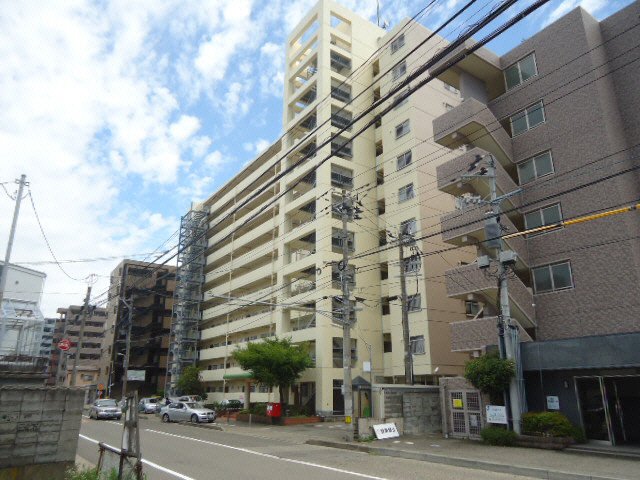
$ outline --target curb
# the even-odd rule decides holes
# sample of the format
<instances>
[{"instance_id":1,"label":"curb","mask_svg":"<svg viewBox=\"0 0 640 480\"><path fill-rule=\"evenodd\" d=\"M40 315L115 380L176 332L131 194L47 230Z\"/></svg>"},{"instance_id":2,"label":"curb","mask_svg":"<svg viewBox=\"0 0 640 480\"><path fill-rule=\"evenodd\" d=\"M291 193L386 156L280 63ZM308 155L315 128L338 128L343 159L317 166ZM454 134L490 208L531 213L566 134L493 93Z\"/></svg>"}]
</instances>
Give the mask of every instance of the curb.
<instances>
[{"instance_id":1,"label":"curb","mask_svg":"<svg viewBox=\"0 0 640 480\"><path fill-rule=\"evenodd\" d=\"M365 445L336 442L321 440L307 440L305 444L358 451L365 453L373 453L381 455L416 460L462 467L472 469L489 471L508 474L526 476L548 480L622 480L615 477L605 477L574 473L541 469L529 467L516 466L498 463L439 455L421 452L417 452Z\"/></svg>"}]
</instances>

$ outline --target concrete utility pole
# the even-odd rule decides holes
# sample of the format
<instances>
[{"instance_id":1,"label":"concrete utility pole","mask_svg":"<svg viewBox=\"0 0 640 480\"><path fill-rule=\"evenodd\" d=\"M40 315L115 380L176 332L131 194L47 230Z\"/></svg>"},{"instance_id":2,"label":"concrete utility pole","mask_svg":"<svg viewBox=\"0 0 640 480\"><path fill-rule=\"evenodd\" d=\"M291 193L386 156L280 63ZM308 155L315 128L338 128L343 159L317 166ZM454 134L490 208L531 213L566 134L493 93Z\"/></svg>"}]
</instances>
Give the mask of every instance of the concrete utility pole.
<instances>
[{"instance_id":1,"label":"concrete utility pole","mask_svg":"<svg viewBox=\"0 0 640 480\"><path fill-rule=\"evenodd\" d=\"M405 384L409 385L413 385L413 359L410 338L408 311L408 301L406 287L406 274L404 254L404 246L405 238L410 235L405 231L405 227L401 227L398 234L399 256L400 276L401 298L402 324L403 334L404 350Z\"/></svg>"},{"instance_id":2,"label":"concrete utility pole","mask_svg":"<svg viewBox=\"0 0 640 480\"><path fill-rule=\"evenodd\" d=\"M487 248L496 250L496 257L491 260L498 263L499 316L498 330L501 343L500 353L516 363L516 375L510 382L507 406L510 411L513 429L517 434L521 433L521 421L522 407L519 380L519 356L515 354L519 346L519 331L517 326L511 323L511 319L508 292L508 270L507 265L515 261L515 253L504 249L503 234L499 220L501 210L500 201L520 191L511 192L499 197L497 195L495 161L494 157L489 154L486 168L481 168L479 174L462 175L462 178L488 178L490 190L490 199L488 203L491 207L485 226L485 230L487 238ZM477 155L475 161L471 164L469 171L474 170L478 164L484 157ZM502 346L502 340L504 340L504 350Z\"/></svg>"},{"instance_id":3,"label":"concrete utility pole","mask_svg":"<svg viewBox=\"0 0 640 480\"><path fill-rule=\"evenodd\" d=\"M131 338L132 322L133 314L133 290L130 297L129 302L123 298L121 300L128 310L128 321L126 337L126 347L125 354L123 362L123 382L122 399L125 399L127 394L128 369L129 365L130 350ZM124 286L123 291L124 293Z\"/></svg>"},{"instance_id":4,"label":"concrete utility pole","mask_svg":"<svg viewBox=\"0 0 640 480\"><path fill-rule=\"evenodd\" d=\"M339 268L341 276L343 311L342 319L343 335L343 364L344 378L343 382L344 398L345 420L349 428L346 431L346 441L354 441L353 413L353 399L351 365L351 315L352 309L350 300L348 267L349 257L349 233L347 227L348 220L353 218L353 201L343 189L342 194L342 201L340 208L342 219L342 232L341 232L343 243L342 248L343 252L343 256L341 264Z\"/></svg>"},{"instance_id":5,"label":"concrete utility pole","mask_svg":"<svg viewBox=\"0 0 640 480\"><path fill-rule=\"evenodd\" d=\"M2 311L2 304L4 296L8 272L8 268L14 239L24 186L30 185L26 181L26 175L22 173L20 180L16 179L15 182L19 184L15 202L14 213L6 251L5 259L0 278L0 314ZM0 339L4 337L6 323L4 319L0 317Z\"/></svg>"},{"instance_id":6,"label":"concrete utility pole","mask_svg":"<svg viewBox=\"0 0 640 480\"><path fill-rule=\"evenodd\" d=\"M92 286L88 285L86 296L84 302L83 309L83 313L80 325L78 340L76 344L76 351L74 357L73 365L71 382L71 386L76 386L76 380L78 359L80 355L84 334L84 330L87 317L89 309L89 304Z\"/></svg>"}]
</instances>

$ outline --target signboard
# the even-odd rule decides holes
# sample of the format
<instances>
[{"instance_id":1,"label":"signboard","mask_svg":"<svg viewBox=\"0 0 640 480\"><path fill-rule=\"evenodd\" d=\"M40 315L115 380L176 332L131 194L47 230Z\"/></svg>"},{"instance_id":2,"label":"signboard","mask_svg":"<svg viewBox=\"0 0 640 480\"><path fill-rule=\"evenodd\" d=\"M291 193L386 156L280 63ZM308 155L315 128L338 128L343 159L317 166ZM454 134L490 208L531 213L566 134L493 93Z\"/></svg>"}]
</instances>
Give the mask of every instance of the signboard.
<instances>
[{"instance_id":1,"label":"signboard","mask_svg":"<svg viewBox=\"0 0 640 480\"><path fill-rule=\"evenodd\" d=\"M364 361L363 364L363 372L371 372L371 363L368 361Z\"/></svg>"},{"instance_id":2,"label":"signboard","mask_svg":"<svg viewBox=\"0 0 640 480\"><path fill-rule=\"evenodd\" d=\"M145 381L145 375L146 371L144 370L127 370L127 380L130 381Z\"/></svg>"},{"instance_id":3,"label":"signboard","mask_svg":"<svg viewBox=\"0 0 640 480\"><path fill-rule=\"evenodd\" d=\"M487 422L490 423L504 424L508 424L506 412L506 407L502 406L497 406L487 405L486 408Z\"/></svg>"},{"instance_id":4,"label":"signboard","mask_svg":"<svg viewBox=\"0 0 640 480\"><path fill-rule=\"evenodd\" d=\"M385 424L374 425L373 428L376 435L377 439L384 439L389 438L400 437L397 429L395 423L387 423Z\"/></svg>"},{"instance_id":5,"label":"signboard","mask_svg":"<svg viewBox=\"0 0 640 480\"><path fill-rule=\"evenodd\" d=\"M547 409L550 410L560 410L559 400L559 396L548 396L546 397L547 401Z\"/></svg>"},{"instance_id":6,"label":"signboard","mask_svg":"<svg viewBox=\"0 0 640 480\"><path fill-rule=\"evenodd\" d=\"M57 345L59 349L64 351L69 350L71 346L71 342L67 339L63 339L59 341Z\"/></svg>"},{"instance_id":7,"label":"signboard","mask_svg":"<svg viewBox=\"0 0 640 480\"><path fill-rule=\"evenodd\" d=\"M463 408L463 400L460 398L456 398L454 399L453 400L453 407L456 408Z\"/></svg>"}]
</instances>

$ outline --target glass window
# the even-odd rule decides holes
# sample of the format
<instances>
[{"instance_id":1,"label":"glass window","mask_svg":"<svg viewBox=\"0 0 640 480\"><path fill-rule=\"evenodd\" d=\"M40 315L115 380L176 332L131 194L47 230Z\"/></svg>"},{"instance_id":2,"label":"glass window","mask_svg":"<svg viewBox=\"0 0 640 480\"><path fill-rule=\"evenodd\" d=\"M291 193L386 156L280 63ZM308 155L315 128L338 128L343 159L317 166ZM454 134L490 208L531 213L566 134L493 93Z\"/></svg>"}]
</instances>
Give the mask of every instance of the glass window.
<instances>
[{"instance_id":1,"label":"glass window","mask_svg":"<svg viewBox=\"0 0 640 480\"><path fill-rule=\"evenodd\" d=\"M408 97L406 97L403 99L393 107L394 110L404 105L408 102ZM406 94L406 92L402 92L394 97L394 102L396 102L401 96Z\"/></svg>"},{"instance_id":2,"label":"glass window","mask_svg":"<svg viewBox=\"0 0 640 480\"><path fill-rule=\"evenodd\" d=\"M553 163L550 151L547 151L523 162L518 165L518 171L520 183L522 185L543 176L550 174L554 172Z\"/></svg>"},{"instance_id":3,"label":"glass window","mask_svg":"<svg viewBox=\"0 0 640 480\"><path fill-rule=\"evenodd\" d=\"M409 133L410 131L410 123L408 119L396 126L396 139L397 139Z\"/></svg>"},{"instance_id":4,"label":"glass window","mask_svg":"<svg viewBox=\"0 0 640 480\"><path fill-rule=\"evenodd\" d=\"M416 219L411 219L406 221L405 221L400 224L400 230L404 232L405 234L409 235L413 235L417 232L416 225Z\"/></svg>"},{"instance_id":5,"label":"glass window","mask_svg":"<svg viewBox=\"0 0 640 480\"><path fill-rule=\"evenodd\" d=\"M562 217L560 204L555 204L550 206L538 209L525 214L524 216L525 226L528 229L538 228L546 225L550 225L558 223L562 221ZM530 235L534 235L537 233L532 233Z\"/></svg>"},{"instance_id":6,"label":"glass window","mask_svg":"<svg viewBox=\"0 0 640 480\"><path fill-rule=\"evenodd\" d=\"M394 81L406 74L406 61L404 61L399 64L393 68L392 73L392 81Z\"/></svg>"},{"instance_id":7,"label":"glass window","mask_svg":"<svg viewBox=\"0 0 640 480\"><path fill-rule=\"evenodd\" d=\"M513 137L528 130L533 128L539 124L545 121L544 107L542 101L540 101L513 115L510 119L512 134Z\"/></svg>"},{"instance_id":8,"label":"glass window","mask_svg":"<svg viewBox=\"0 0 640 480\"><path fill-rule=\"evenodd\" d=\"M402 154L397 157L397 170L400 170L404 168L412 163L412 154L410 150Z\"/></svg>"},{"instance_id":9,"label":"glass window","mask_svg":"<svg viewBox=\"0 0 640 480\"><path fill-rule=\"evenodd\" d=\"M425 355L425 340L423 334L418 336L414 336L410 337L411 350L412 354L417 355Z\"/></svg>"},{"instance_id":10,"label":"glass window","mask_svg":"<svg viewBox=\"0 0 640 480\"><path fill-rule=\"evenodd\" d=\"M400 34L391 44L391 54L393 54L398 51L403 45L404 47L405 41L404 34Z\"/></svg>"},{"instance_id":11,"label":"glass window","mask_svg":"<svg viewBox=\"0 0 640 480\"><path fill-rule=\"evenodd\" d=\"M537 75L537 67L534 53L530 54L505 70L505 78L507 89L508 90L520 84L533 76Z\"/></svg>"},{"instance_id":12,"label":"glass window","mask_svg":"<svg viewBox=\"0 0 640 480\"><path fill-rule=\"evenodd\" d=\"M541 293L560 290L573 287L571 268L569 262L560 263L538 267L533 269L533 275L535 291L537 293Z\"/></svg>"},{"instance_id":13,"label":"glass window","mask_svg":"<svg viewBox=\"0 0 640 480\"><path fill-rule=\"evenodd\" d=\"M408 200L414 198L414 194L413 185L412 183L410 184L405 186L399 189L398 198L398 202L400 203Z\"/></svg>"},{"instance_id":14,"label":"glass window","mask_svg":"<svg viewBox=\"0 0 640 480\"><path fill-rule=\"evenodd\" d=\"M421 309L421 298L420 294L414 294L416 295L411 295L407 297L407 308L409 312L413 312L420 311Z\"/></svg>"}]
</instances>

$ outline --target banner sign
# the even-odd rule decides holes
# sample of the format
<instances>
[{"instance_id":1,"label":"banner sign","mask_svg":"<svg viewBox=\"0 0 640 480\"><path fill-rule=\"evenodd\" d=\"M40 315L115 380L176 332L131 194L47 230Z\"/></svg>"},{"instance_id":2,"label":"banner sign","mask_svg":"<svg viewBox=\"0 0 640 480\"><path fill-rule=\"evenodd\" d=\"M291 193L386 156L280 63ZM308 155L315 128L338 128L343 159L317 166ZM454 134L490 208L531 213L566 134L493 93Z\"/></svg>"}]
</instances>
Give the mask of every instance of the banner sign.
<instances>
[{"instance_id":1,"label":"banner sign","mask_svg":"<svg viewBox=\"0 0 640 480\"><path fill-rule=\"evenodd\" d=\"M506 407L502 406L497 406L487 405L486 408L487 422L490 423L504 424L508 424L506 412Z\"/></svg>"},{"instance_id":2,"label":"banner sign","mask_svg":"<svg viewBox=\"0 0 640 480\"><path fill-rule=\"evenodd\" d=\"M395 423L387 423L385 424L374 425L373 428L377 438L380 439L399 437L399 433L396 427Z\"/></svg>"},{"instance_id":3,"label":"banner sign","mask_svg":"<svg viewBox=\"0 0 640 480\"><path fill-rule=\"evenodd\" d=\"M127 370L127 380L130 381L145 381L145 375L146 371L144 370Z\"/></svg>"}]
</instances>

